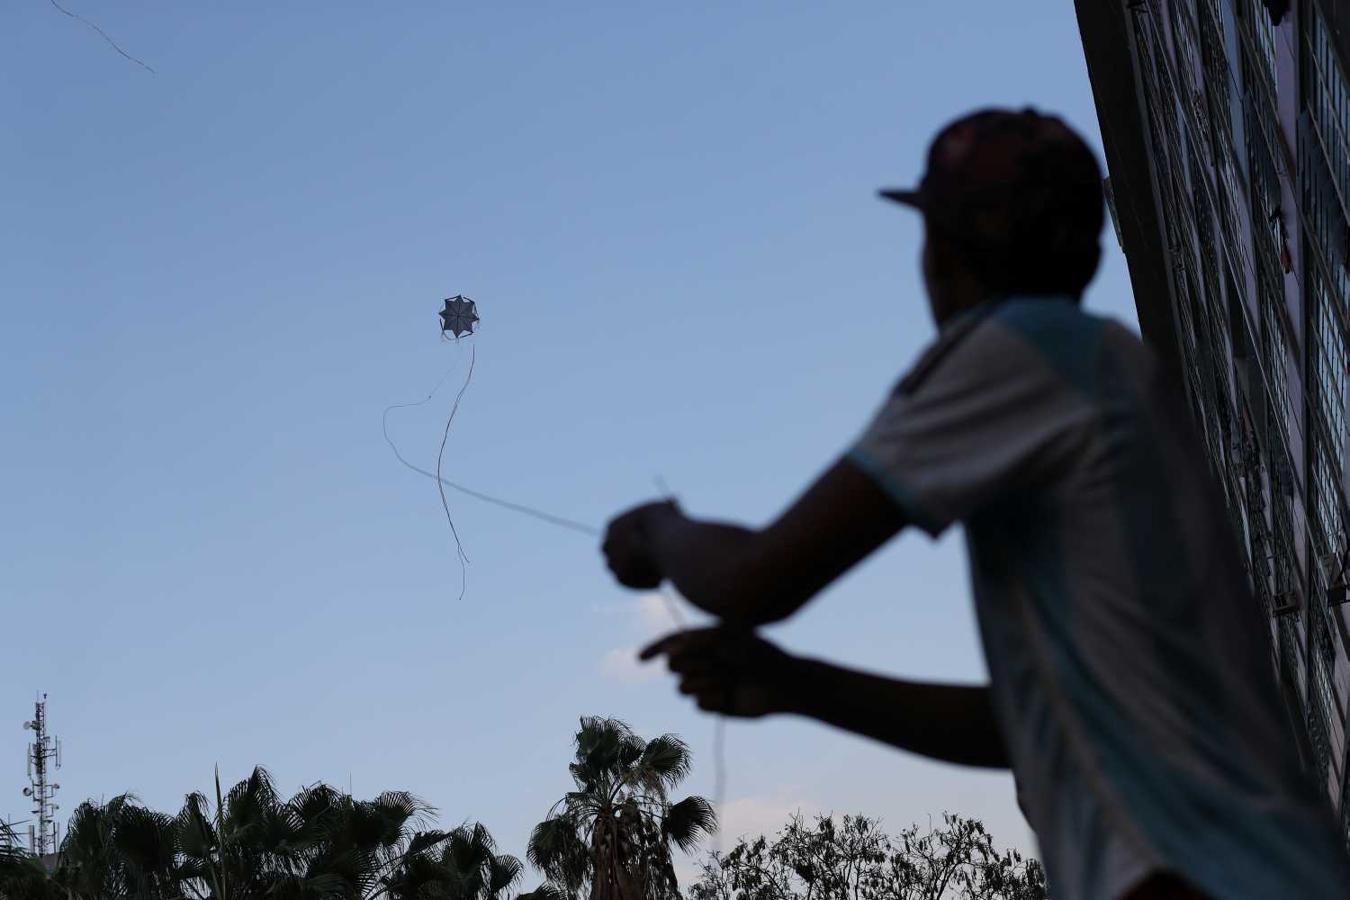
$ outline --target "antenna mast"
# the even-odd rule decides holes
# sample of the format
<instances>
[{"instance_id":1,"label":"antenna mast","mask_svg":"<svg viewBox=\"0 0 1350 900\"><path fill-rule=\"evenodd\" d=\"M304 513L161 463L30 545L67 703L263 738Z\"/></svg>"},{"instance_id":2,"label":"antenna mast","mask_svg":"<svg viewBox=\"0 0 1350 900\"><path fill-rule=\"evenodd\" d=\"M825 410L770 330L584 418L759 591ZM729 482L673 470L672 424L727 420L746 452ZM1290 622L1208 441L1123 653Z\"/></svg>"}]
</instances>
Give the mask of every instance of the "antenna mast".
<instances>
[{"instance_id":1,"label":"antenna mast","mask_svg":"<svg viewBox=\"0 0 1350 900\"><path fill-rule=\"evenodd\" d=\"M46 693L35 703L35 714L33 720L24 723L25 730L33 730L34 736L28 748L28 772L30 784L22 793L32 801L36 825L29 825L29 842L32 853L40 858L56 853L59 844L55 813L60 807L52 801L60 785L48 780L61 766L61 741L48 734L46 715Z\"/></svg>"}]
</instances>

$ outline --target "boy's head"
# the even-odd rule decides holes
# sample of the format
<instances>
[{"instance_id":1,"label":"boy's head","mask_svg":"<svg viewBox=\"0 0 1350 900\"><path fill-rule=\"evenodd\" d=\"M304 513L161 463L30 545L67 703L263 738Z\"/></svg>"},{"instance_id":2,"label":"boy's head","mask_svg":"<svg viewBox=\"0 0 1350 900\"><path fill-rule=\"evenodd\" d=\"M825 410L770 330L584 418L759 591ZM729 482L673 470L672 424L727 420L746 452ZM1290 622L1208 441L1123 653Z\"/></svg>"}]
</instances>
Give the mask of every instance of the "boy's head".
<instances>
[{"instance_id":1,"label":"boy's head","mask_svg":"<svg viewBox=\"0 0 1350 900\"><path fill-rule=\"evenodd\" d=\"M930 147L926 174L914 190L883 190L884 197L922 210L926 229L922 270L937 321L992 297L1012 294L1080 296L1095 273L1100 257L1099 237L1104 221L1102 175L1094 154L1076 133L1058 118L1027 110L985 109L961 118L941 130Z\"/></svg>"}]
</instances>

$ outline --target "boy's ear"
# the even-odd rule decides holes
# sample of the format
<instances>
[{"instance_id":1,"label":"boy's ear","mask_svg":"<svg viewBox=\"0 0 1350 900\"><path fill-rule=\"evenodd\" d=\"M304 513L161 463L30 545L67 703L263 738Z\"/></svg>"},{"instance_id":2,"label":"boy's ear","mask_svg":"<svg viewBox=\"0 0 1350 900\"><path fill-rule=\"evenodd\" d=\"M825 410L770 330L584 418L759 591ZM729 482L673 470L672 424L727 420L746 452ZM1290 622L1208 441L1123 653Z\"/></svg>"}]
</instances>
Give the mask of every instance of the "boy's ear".
<instances>
[{"instance_id":1,"label":"boy's ear","mask_svg":"<svg viewBox=\"0 0 1350 900\"><path fill-rule=\"evenodd\" d=\"M961 264L954 244L939 231L929 227L925 237L925 265L932 280L939 282L949 281Z\"/></svg>"}]
</instances>

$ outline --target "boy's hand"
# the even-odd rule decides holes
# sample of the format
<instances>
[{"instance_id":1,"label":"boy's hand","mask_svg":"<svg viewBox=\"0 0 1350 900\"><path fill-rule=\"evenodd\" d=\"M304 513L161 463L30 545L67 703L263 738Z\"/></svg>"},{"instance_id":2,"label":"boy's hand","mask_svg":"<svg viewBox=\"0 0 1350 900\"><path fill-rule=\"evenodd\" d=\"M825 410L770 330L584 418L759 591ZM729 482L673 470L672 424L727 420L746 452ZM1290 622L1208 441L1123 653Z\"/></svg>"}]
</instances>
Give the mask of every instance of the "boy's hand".
<instances>
[{"instance_id":1,"label":"boy's hand","mask_svg":"<svg viewBox=\"0 0 1350 900\"><path fill-rule=\"evenodd\" d=\"M608 567L620 584L633 589L653 589L659 586L664 577L651 552L649 541L649 533L652 520L657 516L678 514L678 510L672 502L663 501L644 504L620 515L610 522L601 548Z\"/></svg>"},{"instance_id":2,"label":"boy's hand","mask_svg":"<svg viewBox=\"0 0 1350 900\"><path fill-rule=\"evenodd\" d=\"M730 716L753 718L789 710L794 692L792 681L796 659L750 633L716 627L676 632L642 649L639 658L645 661L664 655L671 671L680 677L679 690L695 699L701 709Z\"/></svg>"}]
</instances>

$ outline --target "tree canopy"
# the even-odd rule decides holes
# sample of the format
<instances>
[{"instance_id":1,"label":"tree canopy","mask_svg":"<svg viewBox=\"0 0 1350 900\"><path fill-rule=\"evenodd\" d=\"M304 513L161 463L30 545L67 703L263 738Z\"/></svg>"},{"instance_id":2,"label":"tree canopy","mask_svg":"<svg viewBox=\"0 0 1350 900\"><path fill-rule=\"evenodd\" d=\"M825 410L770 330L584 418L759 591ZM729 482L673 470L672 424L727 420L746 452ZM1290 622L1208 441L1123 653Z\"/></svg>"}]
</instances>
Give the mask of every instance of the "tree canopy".
<instances>
[{"instance_id":1,"label":"tree canopy","mask_svg":"<svg viewBox=\"0 0 1350 900\"><path fill-rule=\"evenodd\" d=\"M711 853L702 865L702 877L690 890L690 900L1045 900L1044 871L1035 859L1025 859L1016 850L998 851L983 824L975 819L945 813L941 826L910 826L893 837L885 833L877 820L860 815L820 816L810 821L795 815L774 837L742 838L728 853Z\"/></svg>"},{"instance_id":2,"label":"tree canopy","mask_svg":"<svg viewBox=\"0 0 1350 900\"><path fill-rule=\"evenodd\" d=\"M788 900L1045 900L1045 880L1040 864L1012 850L999 851L979 820L946 813L940 825L911 826L892 836L876 820L862 815L794 817L772 836L742 837L730 851L705 853L695 882L682 890L676 872L676 853L696 854L719 825L712 804L700 796L671 796L692 771L692 751L672 733L645 740L616 718L582 717L568 770L573 784L529 835L526 856L545 881L530 893L514 893L525 874L524 862L500 851L486 827L470 821L444 831L435 827L435 809L409 792L392 790L364 800L319 782L285 797L262 767L226 790L217 776L210 792L189 793L177 814L151 810L130 793L82 803L72 813L57 855L40 860L21 848L17 835L0 822L0 900L513 900Z\"/></svg>"}]
</instances>

